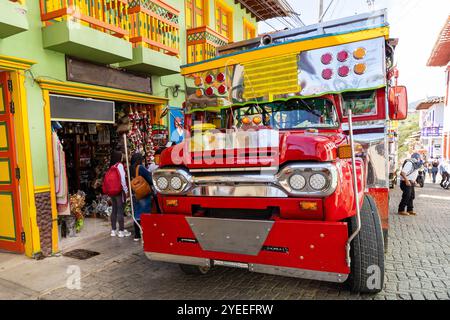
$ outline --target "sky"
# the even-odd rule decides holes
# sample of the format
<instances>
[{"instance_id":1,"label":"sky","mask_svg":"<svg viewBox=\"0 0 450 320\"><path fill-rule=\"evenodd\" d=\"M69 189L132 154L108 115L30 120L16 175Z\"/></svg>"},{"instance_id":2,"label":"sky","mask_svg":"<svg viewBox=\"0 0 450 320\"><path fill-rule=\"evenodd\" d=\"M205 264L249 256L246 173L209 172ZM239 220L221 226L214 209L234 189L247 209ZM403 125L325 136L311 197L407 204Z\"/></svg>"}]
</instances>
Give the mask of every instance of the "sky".
<instances>
[{"instance_id":1,"label":"sky","mask_svg":"<svg viewBox=\"0 0 450 320\"><path fill-rule=\"evenodd\" d=\"M409 102L420 100L428 97L445 95L445 77L444 68L434 67L427 67L426 64L439 34L445 23L450 12L450 0L374 0L374 10L388 8L388 21L390 25L390 38L399 38L399 44L396 51L396 60L399 71L399 85L407 86ZM370 11L368 0L334 0L325 16L324 21L332 20ZM287 0L300 16L301 20L307 25L317 23L319 14L319 0ZM276 19L272 19L267 22L277 29L284 29L286 26ZM259 22L259 33L275 30L263 22ZM332 1L324 0L324 11Z\"/></svg>"}]
</instances>

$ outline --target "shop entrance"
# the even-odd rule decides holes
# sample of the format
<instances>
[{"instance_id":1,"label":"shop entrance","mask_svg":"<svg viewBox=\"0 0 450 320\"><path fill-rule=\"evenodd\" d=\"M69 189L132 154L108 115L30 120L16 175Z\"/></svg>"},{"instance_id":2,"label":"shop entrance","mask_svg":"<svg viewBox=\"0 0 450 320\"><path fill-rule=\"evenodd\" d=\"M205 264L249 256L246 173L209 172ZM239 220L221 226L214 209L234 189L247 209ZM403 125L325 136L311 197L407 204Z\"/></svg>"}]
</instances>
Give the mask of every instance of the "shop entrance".
<instances>
[{"instance_id":1,"label":"shop entrance","mask_svg":"<svg viewBox=\"0 0 450 320\"><path fill-rule=\"evenodd\" d=\"M108 235L111 229L110 218L112 209L110 199L102 193L102 183L104 176L110 165L110 156L113 149L125 153L123 134L127 136L128 149L130 153L139 152L145 155L146 164L150 165L154 160L153 155L164 142L161 138L160 121L155 110L156 106L115 101L104 101L63 96L50 96L51 107L55 188L59 225L60 249L64 249L75 244L78 240L97 236L101 234ZM125 208L126 220L126 225L132 224L131 211L129 202ZM64 113L70 104L69 113ZM102 110L96 110L94 106L98 107Z\"/></svg>"},{"instance_id":2,"label":"shop entrance","mask_svg":"<svg viewBox=\"0 0 450 320\"><path fill-rule=\"evenodd\" d=\"M16 252L24 252L24 246L20 207L19 184L20 174L17 164L17 156L15 142L14 117L14 106L11 102L12 82L10 81L8 72L0 72L0 249Z\"/></svg>"}]
</instances>

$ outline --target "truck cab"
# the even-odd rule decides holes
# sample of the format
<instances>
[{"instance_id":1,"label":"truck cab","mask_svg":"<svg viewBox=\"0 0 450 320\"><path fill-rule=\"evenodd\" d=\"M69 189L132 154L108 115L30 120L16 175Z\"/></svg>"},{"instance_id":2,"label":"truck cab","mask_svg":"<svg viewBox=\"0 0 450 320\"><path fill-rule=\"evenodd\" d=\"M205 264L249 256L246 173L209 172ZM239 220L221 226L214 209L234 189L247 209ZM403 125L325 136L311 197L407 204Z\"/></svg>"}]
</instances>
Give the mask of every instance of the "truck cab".
<instances>
[{"instance_id":1,"label":"truck cab","mask_svg":"<svg viewBox=\"0 0 450 320\"><path fill-rule=\"evenodd\" d=\"M150 260L178 263L186 273L203 274L215 266L244 268L254 272L345 283L355 292L379 292L382 288L384 277L384 249L388 228L389 157L388 138L388 121L406 118L406 88L393 85L389 75L393 66L394 52L385 11L377 12L282 32L230 45L221 49L217 58L181 67L186 81L185 123L186 139L161 153L160 166L153 174L160 212L142 215L141 219L144 235L144 251Z\"/></svg>"}]
</instances>

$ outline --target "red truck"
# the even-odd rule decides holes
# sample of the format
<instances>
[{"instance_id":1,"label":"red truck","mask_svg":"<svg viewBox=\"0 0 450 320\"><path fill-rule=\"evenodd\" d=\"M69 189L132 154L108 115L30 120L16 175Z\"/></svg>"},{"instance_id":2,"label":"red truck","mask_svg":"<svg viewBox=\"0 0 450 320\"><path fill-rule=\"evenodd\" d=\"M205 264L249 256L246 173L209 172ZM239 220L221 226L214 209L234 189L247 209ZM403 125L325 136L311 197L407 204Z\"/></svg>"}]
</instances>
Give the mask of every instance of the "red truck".
<instances>
[{"instance_id":1,"label":"red truck","mask_svg":"<svg viewBox=\"0 0 450 320\"><path fill-rule=\"evenodd\" d=\"M407 107L406 88L394 85L390 75L394 64L395 39L390 39L385 10L272 34L220 48L217 58L181 67L186 83L185 121L186 141L162 151L159 169L152 173L161 212L141 215L145 253L150 260L177 263L187 273L202 275L215 266L243 268L253 272L345 283L355 292L377 292L382 289L384 278L384 247L387 240L389 176L388 121L405 119Z\"/></svg>"}]
</instances>

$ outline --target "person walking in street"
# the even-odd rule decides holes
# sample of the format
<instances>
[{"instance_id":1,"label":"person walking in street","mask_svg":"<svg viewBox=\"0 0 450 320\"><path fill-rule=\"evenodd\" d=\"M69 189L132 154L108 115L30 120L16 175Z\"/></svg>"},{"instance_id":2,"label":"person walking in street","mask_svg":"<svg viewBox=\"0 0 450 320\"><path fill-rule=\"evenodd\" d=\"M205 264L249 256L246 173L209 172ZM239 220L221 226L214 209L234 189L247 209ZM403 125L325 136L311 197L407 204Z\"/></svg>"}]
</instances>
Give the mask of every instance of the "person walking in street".
<instances>
[{"instance_id":1,"label":"person walking in street","mask_svg":"<svg viewBox=\"0 0 450 320\"><path fill-rule=\"evenodd\" d=\"M448 181L450 178L450 168L449 163L442 161L442 162L439 167L440 173L442 178L441 183L440 182L441 187L446 188L448 187Z\"/></svg>"},{"instance_id":2,"label":"person walking in street","mask_svg":"<svg viewBox=\"0 0 450 320\"><path fill-rule=\"evenodd\" d=\"M433 159L432 166L432 175L433 183L436 183L436 178L439 171L439 162L436 158L434 161Z\"/></svg>"},{"instance_id":3,"label":"person walking in street","mask_svg":"<svg viewBox=\"0 0 450 320\"><path fill-rule=\"evenodd\" d=\"M400 177L401 181L400 184L400 188L402 191L402 196L401 201L399 205L398 214L406 216L412 215L416 215L416 212L414 212L414 206L413 202L415 197L415 191L414 187L418 174L418 170L420 167L420 155L417 153L413 153L410 159L406 159L403 165L400 173Z\"/></svg>"},{"instance_id":4,"label":"person walking in street","mask_svg":"<svg viewBox=\"0 0 450 320\"><path fill-rule=\"evenodd\" d=\"M141 230L139 226L142 213L151 213L151 205L152 195L148 193L148 195L138 200L134 194L132 197L134 211L134 215L136 222L138 223L134 222L134 241L139 241L141 238ZM136 153L132 155L130 169L130 173L131 179L135 179L137 176L141 176L145 181L148 185L150 190L152 185L152 177L150 171L145 168L144 163L144 156L140 153Z\"/></svg>"},{"instance_id":5,"label":"person walking in street","mask_svg":"<svg viewBox=\"0 0 450 320\"><path fill-rule=\"evenodd\" d=\"M122 187L122 191L120 194L111 197L112 204L111 223L111 236L114 237L116 236L120 238L127 237L131 235L130 231L124 229L124 206L128 192L128 189L126 181L126 176L123 163L123 155L121 151L114 150L111 154L111 158L110 167L116 167L120 175L120 182ZM119 226L119 230L117 232L117 222Z\"/></svg>"}]
</instances>

